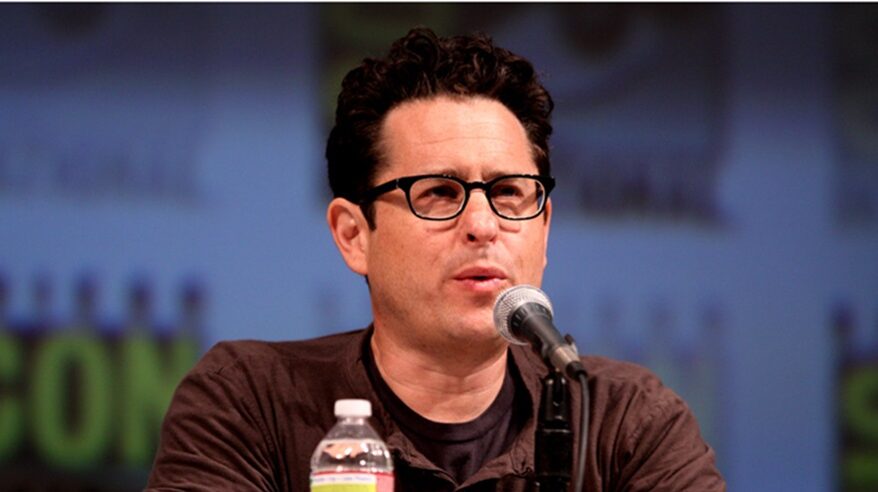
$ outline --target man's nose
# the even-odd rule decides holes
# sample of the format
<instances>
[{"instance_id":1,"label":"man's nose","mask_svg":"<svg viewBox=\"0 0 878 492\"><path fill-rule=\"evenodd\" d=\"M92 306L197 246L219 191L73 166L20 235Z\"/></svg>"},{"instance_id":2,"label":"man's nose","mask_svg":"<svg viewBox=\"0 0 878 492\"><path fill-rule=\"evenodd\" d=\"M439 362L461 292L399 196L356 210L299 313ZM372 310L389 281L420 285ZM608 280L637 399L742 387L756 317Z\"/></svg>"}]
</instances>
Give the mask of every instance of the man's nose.
<instances>
[{"instance_id":1,"label":"man's nose","mask_svg":"<svg viewBox=\"0 0 878 492\"><path fill-rule=\"evenodd\" d=\"M466 242L480 243L492 241L497 235L499 226L498 222L500 219L492 210L486 194L480 190L473 190L466 206L462 213L461 220L461 226L463 231L466 235Z\"/></svg>"}]
</instances>

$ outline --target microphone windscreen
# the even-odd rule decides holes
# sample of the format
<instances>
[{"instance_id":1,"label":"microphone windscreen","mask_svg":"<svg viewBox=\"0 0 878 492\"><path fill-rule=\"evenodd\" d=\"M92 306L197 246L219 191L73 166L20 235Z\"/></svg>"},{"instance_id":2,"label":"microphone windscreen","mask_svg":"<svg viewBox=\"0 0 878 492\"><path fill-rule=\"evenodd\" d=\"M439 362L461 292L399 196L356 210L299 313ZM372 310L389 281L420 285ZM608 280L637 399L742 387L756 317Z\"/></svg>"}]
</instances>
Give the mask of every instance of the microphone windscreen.
<instances>
[{"instance_id":1,"label":"microphone windscreen","mask_svg":"<svg viewBox=\"0 0 878 492\"><path fill-rule=\"evenodd\" d=\"M553 316L553 309L547 295L541 290L529 285L523 284L508 288L500 293L495 301L493 312L495 327L502 337L511 343L521 345L528 345L527 341L515 336L511 331L509 325L510 318L515 311L522 306L529 303L535 303L545 307Z\"/></svg>"}]
</instances>

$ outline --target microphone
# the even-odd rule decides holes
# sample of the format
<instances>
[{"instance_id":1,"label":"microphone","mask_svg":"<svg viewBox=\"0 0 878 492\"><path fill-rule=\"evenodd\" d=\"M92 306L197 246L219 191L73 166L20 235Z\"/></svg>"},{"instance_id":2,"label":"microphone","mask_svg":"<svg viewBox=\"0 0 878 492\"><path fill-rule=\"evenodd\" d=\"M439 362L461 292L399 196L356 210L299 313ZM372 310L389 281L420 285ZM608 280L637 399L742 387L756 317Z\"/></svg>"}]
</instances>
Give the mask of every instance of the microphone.
<instances>
[{"instance_id":1,"label":"microphone","mask_svg":"<svg viewBox=\"0 0 878 492\"><path fill-rule=\"evenodd\" d=\"M493 311L495 327L504 338L511 343L521 345L529 344L548 364L564 374L572 380L577 380L579 375L587 375L575 350L553 325L553 313L551 304L545 293L538 288L528 285L517 285L500 292L495 302Z\"/></svg>"}]
</instances>

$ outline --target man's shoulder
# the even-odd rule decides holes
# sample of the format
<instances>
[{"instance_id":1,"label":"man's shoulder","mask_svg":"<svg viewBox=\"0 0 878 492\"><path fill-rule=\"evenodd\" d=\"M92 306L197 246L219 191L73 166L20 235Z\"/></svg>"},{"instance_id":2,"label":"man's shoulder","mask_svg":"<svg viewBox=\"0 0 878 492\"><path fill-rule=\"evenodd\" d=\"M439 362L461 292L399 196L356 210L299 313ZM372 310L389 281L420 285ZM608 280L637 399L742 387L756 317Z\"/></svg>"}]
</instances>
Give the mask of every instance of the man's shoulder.
<instances>
[{"instance_id":1,"label":"man's shoulder","mask_svg":"<svg viewBox=\"0 0 878 492\"><path fill-rule=\"evenodd\" d=\"M672 390L663 384L660 378L648 368L634 363L601 356L586 356L581 358L588 373L593 387L613 400L635 398L648 400L654 402L663 401L667 403L683 403L679 396Z\"/></svg>"},{"instance_id":2,"label":"man's shoulder","mask_svg":"<svg viewBox=\"0 0 878 492\"><path fill-rule=\"evenodd\" d=\"M590 377L597 378L610 382L627 384L646 388L650 388L661 384L658 376L649 369L641 365L635 363L603 356L593 355L590 355L581 357L583 364L588 372Z\"/></svg>"},{"instance_id":3,"label":"man's shoulder","mask_svg":"<svg viewBox=\"0 0 878 492\"><path fill-rule=\"evenodd\" d=\"M597 355L588 355L579 357L588 374L590 393L594 403L612 406L627 402L648 406L661 402L663 407L678 407L685 404L675 392L663 384L660 378L648 368L634 363ZM513 350L518 356L516 360L527 380L537 381L546 373L546 366L534 352L525 348L514 346Z\"/></svg>"},{"instance_id":4,"label":"man's shoulder","mask_svg":"<svg viewBox=\"0 0 878 492\"><path fill-rule=\"evenodd\" d=\"M356 354L365 332L364 328L305 340L275 342L255 340L220 341L208 350L193 369L192 373L227 375L245 366L250 371L259 369L274 370L280 367L287 369L304 368L318 368L325 364L338 364L340 358Z\"/></svg>"}]
</instances>

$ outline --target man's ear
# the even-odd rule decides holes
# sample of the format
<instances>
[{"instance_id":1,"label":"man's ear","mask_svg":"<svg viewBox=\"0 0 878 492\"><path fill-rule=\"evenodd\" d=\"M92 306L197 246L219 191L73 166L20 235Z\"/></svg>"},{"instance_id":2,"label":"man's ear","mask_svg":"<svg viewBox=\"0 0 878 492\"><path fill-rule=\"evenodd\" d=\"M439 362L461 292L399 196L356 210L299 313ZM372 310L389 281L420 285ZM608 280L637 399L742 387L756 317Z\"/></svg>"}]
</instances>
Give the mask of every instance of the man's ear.
<instances>
[{"instance_id":1,"label":"man's ear","mask_svg":"<svg viewBox=\"0 0 878 492\"><path fill-rule=\"evenodd\" d=\"M363 275L368 275L368 263L367 259L369 232L368 224L359 206L343 198L334 198L328 206L326 218L333 238L347 266L356 273Z\"/></svg>"}]
</instances>

